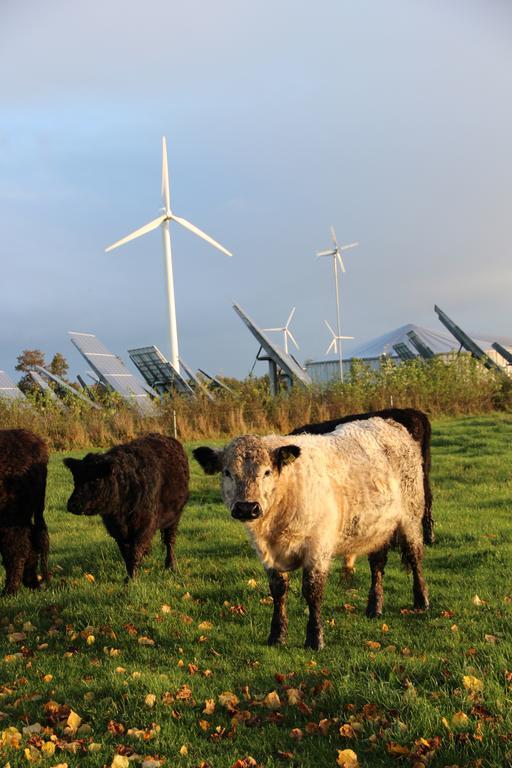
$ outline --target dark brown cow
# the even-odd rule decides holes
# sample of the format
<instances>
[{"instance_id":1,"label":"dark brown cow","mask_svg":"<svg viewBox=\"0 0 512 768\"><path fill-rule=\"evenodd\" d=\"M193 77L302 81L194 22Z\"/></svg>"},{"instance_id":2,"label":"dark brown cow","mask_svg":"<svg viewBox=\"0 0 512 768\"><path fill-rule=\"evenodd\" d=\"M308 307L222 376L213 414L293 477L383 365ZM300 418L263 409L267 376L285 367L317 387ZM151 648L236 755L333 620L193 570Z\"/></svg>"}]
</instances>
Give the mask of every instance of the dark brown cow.
<instances>
[{"instance_id":1,"label":"dark brown cow","mask_svg":"<svg viewBox=\"0 0 512 768\"><path fill-rule=\"evenodd\" d=\"M0 430L0 551L6 572L6 580L3 594L15 594L22 584L36 590L39 586L37 567L40 559L42 579L48 580L48 560L49 542L48 531L44 518L44 511L48 456L47 448L43 440L28 430L20 429Z\"/></svg>"},{"instance_id":2,"label":"dark brown cow","mask_svg":"<svg viewBox=\"0 0 512 768\"><path fill-rule=\"evenodd\" d=\"M64 463L73 474L75 488L67 503L68 512L79 515L100 515L107 531L116 540L126 565L128 579L133 577L143 557L149 551L154 534L158 528L166 548L165 568L175 569L174 545L181 513L189 495L189 469L187 457L181 443L174 438L155 434L149 434L143 437L115 447L104 453L90 453L83 459L65 458Z\"/></svg>"}]
</instances>

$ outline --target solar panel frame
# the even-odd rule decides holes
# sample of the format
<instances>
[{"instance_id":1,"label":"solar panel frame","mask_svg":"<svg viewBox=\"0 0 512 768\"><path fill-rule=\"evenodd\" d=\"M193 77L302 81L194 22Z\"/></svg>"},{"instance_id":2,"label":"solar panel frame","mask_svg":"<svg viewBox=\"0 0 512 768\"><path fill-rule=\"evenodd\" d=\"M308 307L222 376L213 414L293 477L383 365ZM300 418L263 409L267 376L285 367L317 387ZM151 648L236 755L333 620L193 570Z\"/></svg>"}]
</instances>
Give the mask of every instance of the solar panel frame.
<instances>
[{"instance_id":1,"label":"solar panel frame","mask_svg":"<svg viewBox=\"0 0 512 768\"><path fill-rule=\"evenodd\" d=\"M211 381L215 388L216 387L225 390L232 394L233 394L234 390L230 387L215 377L209 374L202 369L198 369L198 372L204 376L210 381Z\"/></svg>"},{"instance_id":2,"label":"solar panel frame","mask_svg":"<svg viewBox=\"0 0 512 768\"><path fill-rule=\"evenodd\" d=\"M141 374L144 379L151 388L157 391L161 390L161 394L167 392L174 387L179 391L193 397L195 394L191 386L175 369L155 345L128 350L130 358Z\"/></svg>"},{"instance_id":3,"label":"solar panel frame","mask_svg":"<svg viewBox=\"0 0 512 768\"><path fill-rule=\"evenodd\" d=\"M512 364L512 353L504 347L498 342L493 342L492 347L500 356L504 358L509 365Z\"/></svg>"},{"instance_id":4,"label":"solar panel frame","mask_svg":"<svg viewBox=\"0 0 512 768\"><path fill-rule=\"evenodd\" d=\"M394 343L393 348L403 362L406 362L415 359L417 356L407 346L404 342L399 342L395 344Z\"/></svg>"},{"instance_id":5,"label":"solar panel frame","mask_svg":"<svg viewBox=\"0 0 512 768\"><path fill-rule=\"evenodd\" d=\"M49 397L52 401L59 402L64 406L59 399L57 395L49 385L36 370L29 370L28 373L34 383L44 395Z\"/></svg>"},{"instance_id":6,"label":"solar panel frame","mask_svg":"<svg viewBox=\"0 0 512 768\"><path fill-rule=\"evenodd\" d=\"M79 399L97 409L102 409L99 405L93 402L90 398L85 396L71 386L60 377L57 375L50 372L44 368L38 365L36 366L39 371L63 389Z\"/></svg>"},{"instance_id":7,"label":"solar panel frame","mask_svg":"<svg viewBox=\"0 0 512 768\"><path fill-rule=\"evenodd\" d=\"M292 357L273 343L245 312L239 305L235 303L233 308L270 358L292 381L294 379L304 386L309 386L312 382L310 376Z\"/></svg>"},{"instance_id":8,"label":"solar panel frame","mask_svg":"<svg viewBox=\"0 0 512 768\"><path fill-rule=\"evenodd\" d=\"M436 355L433 351L418 335L414 330L411 330L406 333L411 343L417 350L420 355L423 359L431 359Z\"/></svg>"},{"instance_id":9,"label":"solar panel frame","mask_svg":"<svg viewBox=\"0 0 512 768\"><path fill-rule=\"evenodd\" d=\"M485 367L491 370L498 371L504 375L507 375L503 368L496 363L457 325L436 305L434 309L442 323L467 351L471 353L476 358L480 360Z\"/></svg>"},{"instance_id":10,"label":"solar panel frame","mask_svg":"<svg viewBox=\"0 0 512 768\"><path fill-rule=\"evenodd\" d=\"M101 341L93 334L73 331L69 333L71 341L91 367L102 383L120 395L122 399L135 406L144 415L152 415L154 411L154 406L150 396L157 397L157 393L151 389L145 388L142 384L125 366L121 359L109 351Z\"/></svg>"},{"instance_id":11,"label":"solar panel frame","mask_svg":"<svg viewBox=\"0 0 512 768\"><path fill-rule=\"evenodd\" d=\"M16 400L25 401L26 399L25 395L12 380L4 370L0 370L0 398L8 400Z\"/></svg>"}]
</instances>

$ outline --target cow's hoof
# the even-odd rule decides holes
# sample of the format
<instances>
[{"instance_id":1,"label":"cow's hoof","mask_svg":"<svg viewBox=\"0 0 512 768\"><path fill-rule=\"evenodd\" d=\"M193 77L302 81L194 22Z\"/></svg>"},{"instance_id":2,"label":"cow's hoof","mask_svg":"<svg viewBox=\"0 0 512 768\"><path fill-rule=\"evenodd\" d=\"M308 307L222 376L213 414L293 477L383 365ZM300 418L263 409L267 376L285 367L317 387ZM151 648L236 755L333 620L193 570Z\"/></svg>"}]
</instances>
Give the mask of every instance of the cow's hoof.
<instances>
[{"instance_id":1,"label":"cow's hoof","mask_svg":"<svg viewBox=\"0 0 512 768\"><path fill-rule=\"evenodd\" d=\"M267 644L270 646L274 646L277 645L284 646L286 643L286 636L282 635L274 635L270 634L267 640Z\"/></svg>"},{"instance_id":2,"label":"cow's hoof","mask_svg":"<svg viewBox=\"0 0 512 768\"><path fill-rule=\"evenodd\" d=\"M306 649L310 649L316 651L322 650L325 644L322 636L318 636L316 637L307 637L304 646Z\"/></svg>"},{"instance_id":3,"label":"cow's hoof","mask_svg":"<svg viewBox=\"0 0 512 768\"><path fill-rule=\"evenodd\" d=\"M414 604L414 609L417 610L428 611L430 607L429 600L426 598L422 598L424 599L416 600Z\"/></svg>"},{"instance_id":4,"label":"cow's hoof","mask_svg":"<svg viewBox=\"0 0 512 768\"><path fill-rule=\"evenodd\" d=\"M368 606L366 610L366 617L371 619L380 618L382 617L382 610L377 609L375 606Z\"/></svg>"}]
</instances>

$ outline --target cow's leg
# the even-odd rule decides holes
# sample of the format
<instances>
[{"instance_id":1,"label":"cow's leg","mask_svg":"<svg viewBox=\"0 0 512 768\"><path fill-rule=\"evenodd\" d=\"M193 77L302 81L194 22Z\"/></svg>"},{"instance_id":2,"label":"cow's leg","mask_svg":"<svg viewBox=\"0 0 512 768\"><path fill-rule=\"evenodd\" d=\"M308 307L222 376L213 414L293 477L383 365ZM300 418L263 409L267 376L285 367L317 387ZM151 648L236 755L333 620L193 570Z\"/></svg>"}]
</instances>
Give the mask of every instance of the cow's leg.
<instances>
[{"instance_id":1,"label":"cow's leg","mask_svg":"<svg viewBox=\"0 0 512 768\"><path fill-rule=\"evenodd\" d=\"M179 519L177 519L170 525L161 531L161 537L166 549L165 568L174 571L176 570L176 560L174 552L174 547L177 534Z\"/></svg>"},{"instance_id":2,"label":"cow's leg","mask_svg":"<svg viewBox=\"0 0 512 768\"><path fill-rule=\"evenodd\" d=\"M350 583L352 580L356 570L355 565L356 560L356 556L352 555L348 555L343 558L343 568L342 572L344 581Z\"/></svg>"},{"instance_id":3,"label":"cow's leg","mask_svg":"<svg viewBox=\"0 0 512 768\"><path fill-rule=\"evenodd\" d=\"M306 634L305 647L315 650L319 650L324 647L323 632L321 618L321 606L326 577L326 572L313 569L303 568L302 593L308 605L309 611L309 616Z\"/></svg>"},{"instance_id":4,"label":"cow's leg","mask_svg":"<svg viewBox=\"0 0 512 768\"><path fill-rule=\"evenodd\" d=\"M429 609L428 589L422 573L423 549L423 545L416 545L408 544L406 556L407 562L411 568L413 576L413 588L414 608L424 610Z\"/></svg>"},{"instance_id":5,"label":"cow's leg","mask_svg":"<svg viewBox=\"0 0 512 768\"><path fill-rule=\"evenodd\" d=\"M267 641L268 645L283 644L286 639L288 624L288 620L286 608L286 601L288 589L288 574L269 568L268 573L270 593L273 599L273 612L270 633Z\"/></svg>"},{"instance_id":6,"label":"cow's leg","mask_svg":"<svg viewBox=\"0 0 512 768\"><path fill-rule=\"evenodd\" d=\"M12 527L14 528L4 528L0 534L0 550L6 573L6 579L3 594L8 595L16 594L22 582L23 575L25 564L31 552L30 528Z\"/></svg>"},{"instance_id":7,"label":"cow's leg","mask_svg":"<svg viewBox=\"0 0 512 768\"><path fill-rule=\"evenodd\" d=\"M37 574L37 568L39 560L39 555L34 545L33 531L31 534L31 544L29 553L25 563L22 578L23 584L31 589L39 589L40 586Z\"/></svg>"},{"instance_id":8,"label":"cow's leg","mask_svg":"<svg viewBox=\"0 0 512 768\"><path fill-rule=\"evenodd\" d=\"M127 574L125 581L127 583L134 578L143 558L150 549L151 539L144 535L133 539L117 541L126 566Z\"/></svg>"},{"instance_id":9,"label":"cow's leg","mask_svg":"<svg viewBox=\"0 0 512 768\"><path fill-rule=\"evenodd\" d=\"M375 618L381 616L383 608L384 598L383 583L384 571L387 560L388 548L385 547L368 556L371 572L371 584L366 611L367 618Z\"/></svg>"}]
</instances>

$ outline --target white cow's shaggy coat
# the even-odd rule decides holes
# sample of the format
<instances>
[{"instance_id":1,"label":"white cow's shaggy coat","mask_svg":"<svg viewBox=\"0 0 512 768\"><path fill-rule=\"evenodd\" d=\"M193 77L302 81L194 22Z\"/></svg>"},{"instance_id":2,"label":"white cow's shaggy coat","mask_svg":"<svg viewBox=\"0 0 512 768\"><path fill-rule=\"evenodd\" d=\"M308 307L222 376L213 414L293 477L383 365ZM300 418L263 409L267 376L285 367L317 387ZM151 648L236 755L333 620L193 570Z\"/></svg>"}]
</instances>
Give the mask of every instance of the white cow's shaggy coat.
<instances>
[{"instance_id":1,"label":"white cow's shaggy coat","mask_svg":"<svg viewBox=\"0 0 512 768\"><path fill-rule=\"evenodd\" d=\"M234 516L244 520L251 540L264 566L273 578L277 572L282 582L284 573L302 567L305 575L304 595L318 613L324 581L334 555L352 556L381 554L384 559L372 574L372 590L368 609L369 615L379 615L382 607L382 574L386 551L393 537L397 537L410 557L410 562L415 578L415 603L427 603L426 592L421 576L421 560L423 548L422 521L424 502L422 459L419 446L403 426L380 418L373 418L366 421L346 423L328 435L267 436L263 437L244 436L236 439L220 451L204 448L196 449L195 455L207 472L222 471L222 493L224 501ZM321 647L321 625L318 617L318 642L306 642L314 647ZM254 515L254 519L245 519L247 514Z\"/></svg>"}]
</instances>

